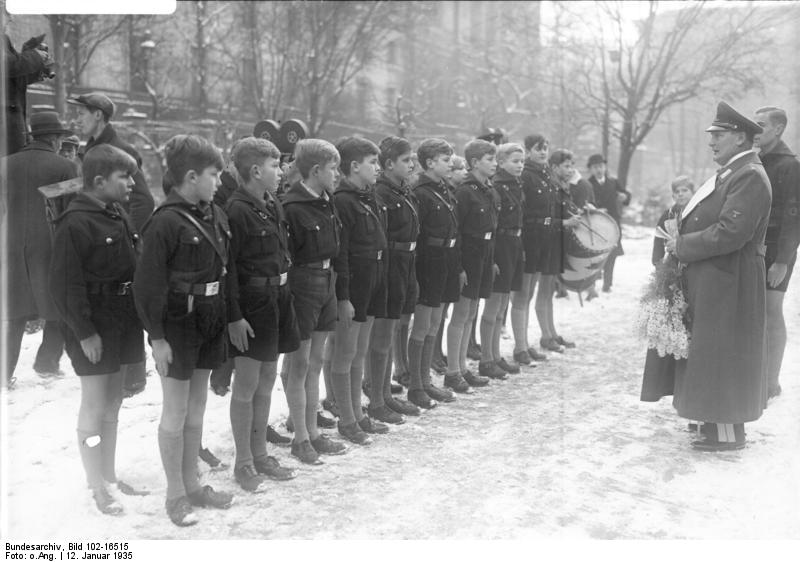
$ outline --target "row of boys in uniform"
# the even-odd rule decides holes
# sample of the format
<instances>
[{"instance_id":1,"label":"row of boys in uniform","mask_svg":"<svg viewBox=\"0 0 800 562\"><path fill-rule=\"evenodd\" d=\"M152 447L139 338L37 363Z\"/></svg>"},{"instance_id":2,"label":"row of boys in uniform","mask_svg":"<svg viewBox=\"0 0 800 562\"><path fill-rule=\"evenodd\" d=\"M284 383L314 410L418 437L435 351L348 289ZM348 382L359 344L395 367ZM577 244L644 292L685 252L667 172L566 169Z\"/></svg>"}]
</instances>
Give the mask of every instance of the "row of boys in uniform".
<instances>
[{"instance_id":1,"label":"row of boys in uniform","mask_svg":"<svg viewBox=\"0 0 800 562\"><path fill-rule=\"evenodd\" d=\"M444 139L423 140L415 154L423 171L414 189L407 183L413 172L412 146L404 139L389 136L378 146L363 138L349 137L335 145L312 138L298 142L293 163L301 178L277 201L280 154L267 140L248 138L236 142L231 157L241 181L222 211L213 202L223 164L217 148L198 136L178 134L166 143L168 197L138 234L121 206L129 195L137 163L127 154L107 144L90 149L83 160L84 191L73 200L56 225L51 291L68 329L66 349L81 380L82 394L78 426L79 451L97 507L106 514L121 514L124 508L108 489L112 483L124 494L146 494L117 479L114 464L118 415L122 394L121 366L144 360L143 329L147 332L164 394L157 439L167 481L166 512L179 527L197 523L196 507L229 508L234 496L199 483L197 465L210 372L233 356L235 365L230 414L236 457L233 477L246 492L263 492L266 479L287 480L297 475L266 453L267 422L280 353L288 373L286 392L295 435L290 452L304 463L319 464L319 455L345 453L346 446L320 432L317 425L318 379L329 334L332 342L331 387L339 416L338 433L353 444L368 445L372 434L388 433L388 425L455 397L520 369L499 356L499 337L509 293L514 290L527 309L532 289L539 273L556 274L561 262L560 229L574 222L549 179L525 201L520 181L526 152L521 145L472 140L464 149L469 172L457 190L448 187L453 149ZM430 369L443 303L455 303L447 337L450 362L442 389L432 384ZM470 327L481 298L488 299L480 328L484 343L479 375L467 370L466 355ZM391 354L398 365L407 365L410 376L408 402L391 396ZM512 311L518 363L529 364L526 313L516 313ZM547 141L534 135L526 140L528 162L537 149L542 162L535 170L547 175ZM370 404L366 415L360 406L365 364ZM415 315L407 345L402 329ZM538 215L529 213L531 205L543 206Z\"/></svg>"}]
</instances>

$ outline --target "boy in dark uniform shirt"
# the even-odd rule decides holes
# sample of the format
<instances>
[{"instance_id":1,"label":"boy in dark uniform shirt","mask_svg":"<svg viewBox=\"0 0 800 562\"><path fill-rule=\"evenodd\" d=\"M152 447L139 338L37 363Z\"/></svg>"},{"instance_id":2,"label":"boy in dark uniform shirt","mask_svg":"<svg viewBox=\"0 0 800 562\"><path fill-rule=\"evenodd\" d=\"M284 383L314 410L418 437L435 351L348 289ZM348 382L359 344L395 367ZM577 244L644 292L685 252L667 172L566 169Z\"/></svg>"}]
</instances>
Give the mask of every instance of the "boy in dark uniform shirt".
<instances>
[{"instance_id":1,"label":"boy in dark uniform shirt","mask_svg":"<svg viewBox=\"0 0 800 562\"><path fill-rule=\"evenodd\" d=\"M272 391L277 374L277 361L279 354L295 351L299 346L299 335L291 293L288 286L288 272L291 262L288 245L288 233L282 206L275 198L281 172L279 166L280 151L266 139L247 138L238 142L231 156L243 183L230 195L226 207L231 233L229 276L226 285L228 292L228 328L235 365L230 408L230 417L236 452L234 475L241 488L251 492L263 491L263 474L275 480L287 480L296 477L295 471L280 467L276 458L267 455L267 427Z\"/></svg>"},{"instance_id":2,"label":"boy in dark uniform shirt","mask_svg":"<svg viewBox=\"0 0 800 562\"><path fill-rule=\"evenodd\" d=\"M455 200L445 182L451 171L452 147L444 139L425 139L418 148L417 153L419 164L424 171L420 176L414 191L418 204L420 227L417 252L416 271L419 288L418 301L414 311L414 319L408 344L409 376L408 400L420 408L431 409L439 402L451 402L456 398L449 390L439 388L432 384L430 374L437 330L441 319L443 304L457 301L466 277L461 269L459 251L457 247L458 225Z\"/></svg>"},{"instance_id":3,"label":"boy in dark uniform shirt","mask_svg":"<svg viewBox=\"0 0 800 562\"><path fill-rule=\"evenodd\" d=\"M336 404L339 410L338 432L352 442L363 445L372 443L367 433L387 433L388 427L365 416L361 407L362 380L366 351L374 318L386 314L386 210L376 199L373 186L377 177L379 148L369 140L349 136L336 145L341 159L340 168L344 176L333 196L335 207L342 223L340 251L333 264L337 275L336 290L338 302L338 319L334 333L335 340L331 368L331 378Z\"/></svg>"},{"instance_id":4,"label":"boy in dark uniform shirt","mask_svg":"<svg viewBox=\"0 0 800 562\"><path fill-rule=\"evenodd\" d=\"M499 270L494 279L491 297L485 300L481 324L481 361L480 370L493 374L498 372L519 373L520 369L517 365L510 365L500 354L500 337L511 290L520 290L522 283L523 255L521 238L522 228L523 196L519 178L522 172L524 163L524 149L520 144L508 143L498 147L497 154L498 170L492 179L493 189L500 202L494 260Z\"/></svg>"},{"instance_id":5,"label":"boy in dark uniform shirt","mask_svg":"<svg viewBox=\"0 0 800 562\"><path fill-rule=\"evenodd\" d=\"M419 230L419 220L415 197L406 181L414 169L410 142L398 137L388 137L381 142L379 160L383 172L377 180L375 189L378 200L387 208L387 232L388 246L387 305L386 314L375 319L369 346L369 416L383 422L397 424L404 423L403 412L410 415L419 414L419 410L415 406L393 398L391 394L391 370L390 366L392 353L400 365L407 363L407 347L400 345L393 346L398 321L402 315L405 319L406 332L403 337L407 341L408 320L416 304L418 287L416 279L415 264L416 247Z\"/></svg>"},{"instance_id":6,"label":"boy in dark uniform shirt","mask_svg":"<svg viewBox=\"0 0 800 562\"><path fill-rule=\"evenodd\" d=\"M506 378L505 372L483 369L479 376L466 369L466 357L472 320L476 315L480 298L487 298L491 295L493 278L496 273L494 261L494 237L497 226L498 200L490 185L489 179L496 171L496 146L488 141L477 139L465 145L465 158L471 171L456 192L458 221L461 238L461 264L467 279L459 300L454 306L447 334L448 366L444 385L458 392L470 392L470 386L486 386L490 380L485 375L500 379Z\"/></svg>"},{"instance_id":7,"label":"boy in dark uniform shirt","mask_svg":"<svg viewBox=\"0 0 800 562\"><path fill-rule=\"evenodd\" d=\"M115 484L125 495L144 495L116 478L115 467L118 415L123 395L122 366L144 361L144 341L142 327L137 317L131 288L136 262L139 239L132 222L122 206L127 200L134 182L132 176L137 170L136 161L123 151L109 145L101 145L87 152L83 164L84 190L73 199L64 213L57 219L50 279L50 289L55 304L67 327L65 334L66 351L81 382L81 399L77 429L79 448L88 483L98 509L105 514L118 515L123 514L123 506L107 491L106 482Z\"/></svg>"},{"instance_id":8,"label":"boy in dark uniform shirt","mask_svg":"<svg viewBox=\"0 0 800 562\"><path fill-rule=\"evenodd\" d=\"M319 375L322 365L325 343L336 322L337 316L337 304L335 290L335 275L331 263L339 251L340 223L328 193L332 191L338 175L339 155L334 145L319 139L303 139L296 144L294 165L301 178L290 187L283 200L289 232L289 246L293 265L289 272L289 285L293 295L300 337L299 350L285 356L284 362L288 362L288 378L286 392L294 433L291 451L293 455L308 464L321 464L319 454L343 454L346 449L343 443L330 439L318 430L317 408L319 400Z\"/></svg>"},{"instance_id":9,"label":"boy in dark uniform shirt","mask_svg":"<svg viewBox=\"0 0 800 562\"><path fill-rule=\"evenodd\" d=\"M173 523L180 526L192 525L198 522L192 506L226 509L232 504L233 496L199 484L197 463L211 369L223 364L227 355L227 308L224 288L230 233L225 213L212 203L223 165L219 152L210 142L196 135L177 135L167 141L165 148L168 173L174 186L165 201L156 211L144 229L141 262L134 279L134 294L139 315L149 335L157 370L161 378L163 395L162 413L158 431L159 450L167 479L166 510Z\"/></svg>"}]
</instances>

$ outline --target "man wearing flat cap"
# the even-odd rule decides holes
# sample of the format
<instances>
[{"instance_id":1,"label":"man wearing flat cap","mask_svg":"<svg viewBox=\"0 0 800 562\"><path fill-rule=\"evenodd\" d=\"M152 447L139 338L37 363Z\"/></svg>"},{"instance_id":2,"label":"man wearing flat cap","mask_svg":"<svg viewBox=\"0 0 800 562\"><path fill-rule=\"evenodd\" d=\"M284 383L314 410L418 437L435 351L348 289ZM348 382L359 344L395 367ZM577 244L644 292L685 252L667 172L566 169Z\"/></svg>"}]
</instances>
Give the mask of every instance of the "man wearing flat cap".
<instances>
[{"instance_id":1,"label":"man wearing flat cap","mask_svg":"<svg viewBox=\"0 0 800 562\"><path fill-rule=\"evenodd\" d=\"M132 220L137 231L141 232L142 228L153 212L155 205L154 199L149 189L141 168L142 160L138 152L129 144L120 139L110 122L115 110L115 104L105 95L97 92L82 95L67 102L78 107L78 121L83 135L88 138L85 149L86 153L96 145L108 144L125 151L137 161L137 172L132 176L135 183L125 208ZM125 393L128 397L143 391L146 384L146 374L144 362L125 366L124 379Z\"/></svg>"},{"instance_id":2,"label":"man wearing flat cap","mask_svg":"<svg viewBox=\"0 0 800 562\"><path fill-rule=\"evenodd\" d=\"M3 343L6 349L5 371L8 383L12 383L27 320L42 318L46 321L43 332L43 338L33 367L42 377L58 374L64 342L58 313L48 291L48 276L51 253L51 232L46 218L45 201L37 188L77 177L78 170L75 164L57 154L63 138L73 133L65 128L55 111L45 111L30 114L30 133L33 140L16 153L5 158L6 176L3 188L6 192L7 209L3 266L7 268L8 280L4 289L8 293L2 311L7 337Z\"/></svg>"},{"instance_id":3,"label":"man wearing flat cap","mask_svg":"<svg viewBox=\"0 0 800 562\"><path fill-rule=\"evenodd\" d=\"M688 358L677 364L673 403L680 417L701 421L703 438L691 443L695 448L704 451L738 450L745 446L744 423L758 419L766 405L767 387L765 364L765 238L771 206L771 185L759 158L752 149L754 136L762 131L761 127L743 116L725 102L718 104L716 118L708 129L714 161L721 166L715 175L698 189L682 212L677 238L667 241L666 247L684 264L691 337Z\"/></svg>"}]
</instances>

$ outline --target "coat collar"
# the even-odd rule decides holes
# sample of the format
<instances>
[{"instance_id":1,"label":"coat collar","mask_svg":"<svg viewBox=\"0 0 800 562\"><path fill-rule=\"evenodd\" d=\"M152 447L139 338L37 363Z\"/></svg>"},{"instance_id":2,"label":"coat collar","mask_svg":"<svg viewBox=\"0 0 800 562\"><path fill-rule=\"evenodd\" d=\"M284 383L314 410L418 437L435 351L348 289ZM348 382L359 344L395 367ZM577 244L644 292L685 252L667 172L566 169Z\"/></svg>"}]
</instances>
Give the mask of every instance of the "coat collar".
<instances>
[{"instance_id":1,"label":"coat collar","mask_svg":"<svg viewBox=\"0 0 800 562\"><path fill-rule=\"evenodd\" d=\"M762 157L769 157L781 155L791 156L795 156L795 155L782 139L779 139L775 146L768 152L759 154Z\"/></svg>"},{"instance_id":2,"label":"coat collar","mask_svg":"<svg viewBox=\"0 0 800 562\"><path fill-rule=\"evenodd\" d=\"M91 147L102 144L111 144L116 137L117 136L115 131L110 123L106 123L105 127L97 138L91 137L87 142L87 147Z\"/></svg>"},{"instance_id":3,"label":"coat collar","mask_svg":"<svg viewBox=\"0 0 800 562\"><path fill-rule=\"evenodd\" d=\"M741 156L735 157L702 184L694 194L681 213L681 221L685 220L692 211L696 208L699 203L712 194L717 186L717 178L721 179L719 185L721 188L733 177L736 171L749 164L760 163L757 155L751 151L745 151Z\"/></svg>"},{"instance_id":4,"label":"coat collar","mask_svg":"<svg viewBox=\"0 0 800 562\"><path fill-rule=\"evenodd\" d=\"M23 147L20 151L37 150L46 151L50 152L55 153L55 149L50 145L42 141L33 139L30 143Z\"/></svg>"},{"instance_id":5,"label":"coat collar","mask_svg":"<svg viewBox=\"0 0 800 562\"><path fill-rule=\"evenodd\" d=\"M265 200L260 200L245 189L244 187L240 186L234 191L229 200L239 200L248 203L260 211L267 212Z\"/></svg>"},{"instance_id":6,"label":"coat collar","mask_svg":"<svg viewBox=\"0 0 800 562\"><path fill-rule=\"evenodd\" d=\"M304 186L300 181L297 181L286 191L282 201L283 205L290 203L299 202L328 201L330 197L326 197L324 193L318 196L313 196L309 189Z\"/></svg>"}]
</instances>

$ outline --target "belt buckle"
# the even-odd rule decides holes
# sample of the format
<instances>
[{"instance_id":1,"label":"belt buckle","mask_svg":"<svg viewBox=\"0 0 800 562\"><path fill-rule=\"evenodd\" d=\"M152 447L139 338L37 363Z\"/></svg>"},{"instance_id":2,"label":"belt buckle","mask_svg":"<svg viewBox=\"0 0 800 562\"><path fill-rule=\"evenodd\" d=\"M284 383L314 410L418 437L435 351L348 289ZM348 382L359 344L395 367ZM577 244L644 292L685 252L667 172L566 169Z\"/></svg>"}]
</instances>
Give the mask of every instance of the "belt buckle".
<instances>
[{"instance_id":1,"label":"belt buckle","mask_svg":"<svg viewBox=\"0 0 800 562\"><path fill-rule=\"evenodd\" d=\"M544 225L546 226L550 226L552 221L551 217L546 217L544 220Z\"/></svg>"},{"instance_id":2,"label":"belt buckle","mask_svg":"<svg viewBox=\"0 0 800 562\"><path fill-rule=\"evenodd\" d=\"M455 245L456 239L454 238L452 239L450 239L447 245L448 248L453 248Z\"/></svg>"},{"instance_id":3,"label":"belt buckle","mask_svg":"<svg viewBox=\"0 0 800 562\"><path fill-rule=\"evenodd\" d=\"M409 247L409 251L414 251L416 247L416 241L412 241L414 242L411 242Z\"/></svg>"},{"instance_id":4,"label":"belt buckle","mask_svg":"<svg viewBox=\"0 0 800 562\"><path fill-rule=\"evenodd\" d=\"M492 236L492 232L486 232L484 235L484 240L491 240Z\"/></svg>"},{"instance_id":5,"label":"belt buckle","mask_svg":"<svg viewBox=\"0 0 800 562\"><path fill-rule=\"evenodd\" d=\"M326 269L326 270L330 268L330 258L325 258L327 259L322 260L322 269Z\"/></svg>"},{"instance_id":6,"label":"belt buckle","mask_svg":"<svg viewBox=\"0 0 800 562\"><path fill-rule=\"evenodd\" d=\"M204 296L213 296L219 294L219 281L216 282L206 283L205 288Z\"/></svg>"},{"instance_id":7,"label":"belt buckle","mask_svg":"<svg viewBox=\"0 0 800 562\"><path fill-rule=\"evenodd\" d=\"M121 296L129 294L132 283L131 281L127 281L129 282L120 283L116 294L119 296Z\"/></svg>"},{"instance_id":8,"label":"belt buckle","mask_svg":"<svg viewBox=\"0 0 800 562\"><path fill-rule=\"evenodd\" d=\"M280 280L279 285L282 286L286 284L288 279L288 272L285 272L280 274Z\"/></svg>"},{"instance_id":9,"label":"belt buckle","mask_svg":"<svg viewBox=\"0 0 800 562\"><path fill-rule=\"evenodd\" d=\"M377 260L381 260L382 258L383 252L382 250L378 250L377 253Z\"/></svg>"}]
</instances>

